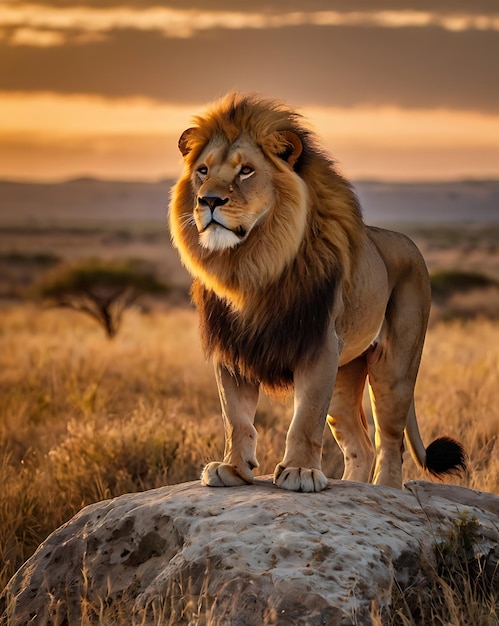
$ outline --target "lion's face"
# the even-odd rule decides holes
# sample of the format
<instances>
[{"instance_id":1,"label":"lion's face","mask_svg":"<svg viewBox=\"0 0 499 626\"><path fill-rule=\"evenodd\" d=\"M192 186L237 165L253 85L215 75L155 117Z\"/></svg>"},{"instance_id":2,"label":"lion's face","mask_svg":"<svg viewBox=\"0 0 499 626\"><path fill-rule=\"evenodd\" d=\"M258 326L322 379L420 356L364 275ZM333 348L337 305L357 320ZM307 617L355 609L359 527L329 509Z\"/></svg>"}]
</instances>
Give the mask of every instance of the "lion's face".
<instances>
[{"instance_id":1,"label":"lion's face","mask_svg":"<svg viewBox=\"0 0 499 626\"><path fill-rule=\"evenodd\" d=\"M262 151L249 138L241 136L231 146L225 140L217 139L210 141L193 165L191 179L195 197L192 215L199 234L199 241L202 247L210 251L220 251L238 246L246 240L256 225L263 222L275 203L275 194L273 182L273 166L265 157Z\"/></svg>"}]
</instances>

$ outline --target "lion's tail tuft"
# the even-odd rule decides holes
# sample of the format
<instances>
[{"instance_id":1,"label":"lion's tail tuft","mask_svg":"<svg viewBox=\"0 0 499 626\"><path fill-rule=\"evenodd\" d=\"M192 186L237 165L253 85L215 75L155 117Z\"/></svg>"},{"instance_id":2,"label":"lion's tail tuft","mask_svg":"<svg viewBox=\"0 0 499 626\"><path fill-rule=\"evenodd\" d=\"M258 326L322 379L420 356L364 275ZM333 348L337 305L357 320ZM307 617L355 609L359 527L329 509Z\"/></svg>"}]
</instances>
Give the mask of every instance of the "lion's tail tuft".
<instances>
[{"instance_id":1,"label":"lion's tail tuft","mask_svg":"<svg viewBox=\"0 0 499 626\"><path fill-rule=\"evenodd\" d=\"M465 450L460 443L449 437L440 437L433 441L426 449L426 456L424 465L424 469L431 474L437 477L448 474L460 474L466 471L467 466Z\"/></svg>"}]
</instances>

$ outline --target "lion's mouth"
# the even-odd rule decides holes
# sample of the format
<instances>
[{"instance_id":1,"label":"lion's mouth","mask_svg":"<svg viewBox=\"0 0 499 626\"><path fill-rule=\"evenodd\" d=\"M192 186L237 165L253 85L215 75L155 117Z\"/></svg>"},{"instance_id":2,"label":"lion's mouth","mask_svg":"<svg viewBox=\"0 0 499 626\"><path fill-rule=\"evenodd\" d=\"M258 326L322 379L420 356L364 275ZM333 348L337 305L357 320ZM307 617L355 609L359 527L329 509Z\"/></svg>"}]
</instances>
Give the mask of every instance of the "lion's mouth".
<instances>
[{"instance_id":1,"label":"lion's mouth","mask_svg":"<svg viewBox=\"0 0 499 626\"><path fill-rule=\"evenodd\" d=\"M217 226L235 234L235 235L241 239L245 238L247 234L247 230L240 226L239 226L234 229L232 229L214 219L212 219L203 229L199 231L201 235L212 227L217 227Z\"/></svg>"}]
</instances>

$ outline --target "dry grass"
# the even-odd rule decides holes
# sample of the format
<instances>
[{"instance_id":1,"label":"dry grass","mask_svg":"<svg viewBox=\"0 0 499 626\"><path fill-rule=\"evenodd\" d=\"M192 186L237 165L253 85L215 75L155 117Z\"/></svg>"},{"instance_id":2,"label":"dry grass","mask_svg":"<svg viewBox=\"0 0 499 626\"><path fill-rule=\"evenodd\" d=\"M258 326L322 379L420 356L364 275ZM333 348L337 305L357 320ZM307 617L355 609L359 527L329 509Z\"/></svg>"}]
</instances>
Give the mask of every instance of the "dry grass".
<instances>
[{"instance_id":1,"label":"dry grass","mask_svg":"<svg viewBox=\"0 0 499 626\"><path fill-rule=\"evenodd\" d=\"M196 478L206 459L220 455L222 442L218 416L218 401L211 371L200 353L194 316L189 310L173 315L143 315L130 313L121 334L114 342L106 340L102 331L93 321L80 314L54 310L41 312L29 306L0 310L0 483L3 489L0 504L0 586L33 551L44 537L86 504L123 493Z\"/></svg>"},{"instance_id":2,"label":"dry grass","mask_svg":"<svg viewBox=\"0 0 499 626\"><path fill-rule=\"evenodd\" d=\"M468 477L457 482L472 488L499 494L499 410L497 400L499 369L499 322L487 320L463 321L455 320L448 323L435 324L428 333L416 392L416 402L422 436L426 443L443 434L447 434L461 441L468 452L470 472ZM412 462L406 464L405 475L406 479L416 478L420 475Z\"/></svg>"},{"instance_id":3,"label":"dry grass","mask_svg":"<svg viewBox=\"0 0 499 626\"><path fill-rule=\"evenodd\" d=\"M128 312L121 333L111 342L93 321L80 314L62 310L43 310L27 305L0 308L0 482L3 496L0 500L0 589L47 535L87 503L118 495L197 478L205 461L222 456L223 436L218 399L210 364L206 363L200 350L195 312L185 309L148 313ZM445 433L464 442L470 458L470 476L455 482L499 494L497 379L499 371L499 322L479 321L435 323L429 331L417 391L417 405L422 434L426 442ZM271 473L281 454L291 411L290 404L271 403L262 398L257 416L260 474ZM341 475L341 459L331 437L326 433L325 468L330 477ZM406 480L422 477L409 458L405 468Z\"/></svg>"}]
</instances>

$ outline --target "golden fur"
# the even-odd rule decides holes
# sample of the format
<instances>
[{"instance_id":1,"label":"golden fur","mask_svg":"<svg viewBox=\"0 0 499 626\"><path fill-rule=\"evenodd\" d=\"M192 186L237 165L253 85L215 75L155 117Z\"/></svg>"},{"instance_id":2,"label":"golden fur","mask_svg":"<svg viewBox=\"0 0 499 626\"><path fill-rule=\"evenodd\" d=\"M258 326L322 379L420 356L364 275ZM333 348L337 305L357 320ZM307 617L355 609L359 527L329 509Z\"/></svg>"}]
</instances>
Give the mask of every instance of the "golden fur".
<instances>
[{"instance_id":1,"label":"golden fur","mask_svg":"<svg viewBox=\"0 0 499 626\"><path fill-rule=\"evenodd\" d=\"M210 485L233 485L251 482L256 465L256 432L253 425L259 387L276 390L293 385L295 392L295 413L287 438L285 456L275 471L277 485L291 490L319 491L327 482L320 469L322 433L329 408L329 424L345 456L345 478L368 481L372 476L372 449L361 404L364 381L368 374L376 401L377 455L374 482L401 487L401 446L405 432L418 465L439 474L464 467L463 451L457 443L444 438L425 451L418 432L412 399L429 309L429 286L425 265L414 244L399 234L365 227L355 192L320 148L298 114L281 103L232 92L195 119L196 126L185 131L178 142L186 166L171 195L170 220L172 239L194 280L192 295L200 313L201 331L205 351L214 359L226 431L225 461L208 464L203 473L203 482Z\"/></svg>"}]
</instances>

